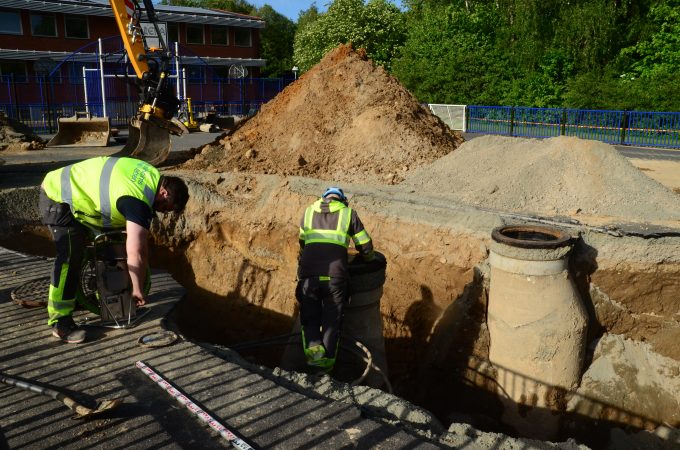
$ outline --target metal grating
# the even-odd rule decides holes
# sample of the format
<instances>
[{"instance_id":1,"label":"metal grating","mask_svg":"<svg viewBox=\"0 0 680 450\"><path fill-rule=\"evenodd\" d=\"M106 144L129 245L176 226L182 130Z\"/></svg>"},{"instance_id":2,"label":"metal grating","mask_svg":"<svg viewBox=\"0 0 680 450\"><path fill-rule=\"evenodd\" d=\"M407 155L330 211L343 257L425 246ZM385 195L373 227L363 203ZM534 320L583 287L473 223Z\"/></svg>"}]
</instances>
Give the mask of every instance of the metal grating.
<instances>
[{"instance_id":1,"label":"metal grating","mask_svg":"<svg viewBox=\"0 0 680 450\"><path fill-rule=\"evenodd\" d=\"M10 294L13 302L22 306L30 308L41 307L45 307L47 304L50 282L50 277L38 278L30 281L12 290Z\"/></svg>"}]
</instances>

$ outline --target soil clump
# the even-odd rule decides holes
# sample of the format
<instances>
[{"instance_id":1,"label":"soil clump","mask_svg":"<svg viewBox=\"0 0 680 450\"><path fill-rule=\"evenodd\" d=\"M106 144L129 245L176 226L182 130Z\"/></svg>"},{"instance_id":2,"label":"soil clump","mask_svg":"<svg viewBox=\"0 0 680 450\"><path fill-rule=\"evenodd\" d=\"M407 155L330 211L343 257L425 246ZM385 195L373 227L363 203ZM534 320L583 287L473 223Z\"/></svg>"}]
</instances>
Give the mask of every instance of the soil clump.
<instances>
[{"instance_id":1,"label":"soil clump","mask_svg":"<svg viewBox=\"0 0 680 450\"><path fill-rule=\"evenodd\" d=\"M18 151L35 150L39 150L44 148L44 141L38 136L33 133L30 128L0 112L0 151L14 152Z\"/></svg>"},{"instance_id":2,"label":"soil clump","mask_svg":"<svg viewBox=\"0 0 680 450\"><path fill-rule=\"evenodd\" d=\"M366 182L382 184L394 184L400 182L408 171L439 158L455 150L463 140L461 135L452 131L438 118L425 108L393 77L367 59L364 50L355 51L350 45L341 45L330 52L315 66L264 106L259 113L217 144L205 147L195 159L186 163L184 168L192 170L233 171L270 174L306 176L342 182Z\"/></svg>"},{"instance_id":3,"label":"soil clump","mask_svg":"<svg viewBox=\"0 0 680 450\"><path fill-rule=\"evenodd\" d=\"M674 192L647 176L633 165L612 146L601 142L569 137L559 137L547 139L526 139L488 135L465 142L457 151L411 173L402 184L418 191L453 197L466 204L499 210L551 216L569 216L578 218L601 219L614 218L637 222L654 222L677 226L680 219L680 200Z\"/></svg>"}]
</instances>

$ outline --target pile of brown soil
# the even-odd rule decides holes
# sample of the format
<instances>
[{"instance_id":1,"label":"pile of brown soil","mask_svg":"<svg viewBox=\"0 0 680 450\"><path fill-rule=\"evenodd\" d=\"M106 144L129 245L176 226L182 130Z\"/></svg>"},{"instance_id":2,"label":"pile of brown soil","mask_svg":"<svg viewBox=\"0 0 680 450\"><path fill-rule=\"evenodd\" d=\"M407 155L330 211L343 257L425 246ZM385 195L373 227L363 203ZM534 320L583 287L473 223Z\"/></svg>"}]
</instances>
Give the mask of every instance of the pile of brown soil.
<instances>
[{"instance_id":1,"label":"pile of brown soil","mask_svg":"<svg viewBox=\"0 0 680 450\"><path fill-rule=\"evenodd\" d=\"M0 113L0 151L9 151L38 150L44 148L44 144L43 140L32 132L29 127L11 118L7 117L4 113Z\"/></svg>"},{"instance_id":2,"label":"pile of brown soil","mask_svg":"<svg viewBox=\"0 0 680 450\"><path fill-rule=\"evenodd\" d=\"M494 136L483 136L468 141L455 152L413 172L403 184L419 191L451 196L464 203L501 210L548 215L614 217L630 221L680 221L680 199L674 192L650 178L635 167L612 146L601 142L569 137L560 137L542 140Z\"/></svg>"},{"instance_id":3,"label":"pile of brown soil","mask_svg":"<svg viewBox=\"0 0 680 450\"><path fill-rule=\"evenodd\" d=\"M306 176L342 182L364 182L394 184L402 180L406 172L445 155L456 149L463 140L460 134L454 133L438 118L425 108L393 77L367 59L364 51L354 51L350 45L341 45L327 54L324 59L262 108L259 113L218 144L208 146L193 160L186 163L185 169L231 171Z\"/></svg>"}]
</instances>

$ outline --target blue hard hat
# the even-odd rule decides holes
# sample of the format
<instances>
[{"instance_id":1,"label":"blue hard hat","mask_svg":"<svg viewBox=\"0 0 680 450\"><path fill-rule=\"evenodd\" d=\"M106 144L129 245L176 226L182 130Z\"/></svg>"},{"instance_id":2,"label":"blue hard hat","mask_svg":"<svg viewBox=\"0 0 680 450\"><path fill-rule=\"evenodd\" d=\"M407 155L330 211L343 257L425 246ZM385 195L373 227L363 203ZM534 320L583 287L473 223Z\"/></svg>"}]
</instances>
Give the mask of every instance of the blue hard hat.
<instances>
[{"instance_id":1,"label":"blue hard hat","mask_svg":"<svg viewBox=\"0 0 680 450\"><path fill-rule=\"evenodd\" d=\"M346 202L347 198L344 193L342 189L338 187L328 187L321 197L325 198L331 195L337 195L342 202Z\"/></svg>"}]
</instances>

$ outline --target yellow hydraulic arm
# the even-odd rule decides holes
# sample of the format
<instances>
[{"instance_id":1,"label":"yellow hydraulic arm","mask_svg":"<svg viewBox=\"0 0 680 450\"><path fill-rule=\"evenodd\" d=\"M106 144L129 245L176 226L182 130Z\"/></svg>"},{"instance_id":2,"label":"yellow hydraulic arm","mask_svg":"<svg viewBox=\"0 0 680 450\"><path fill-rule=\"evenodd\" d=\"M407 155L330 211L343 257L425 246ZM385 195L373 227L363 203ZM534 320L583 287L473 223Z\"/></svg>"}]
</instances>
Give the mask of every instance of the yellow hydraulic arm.
<instances>
[{"instance_id":1,"label":"yellow hydraulic arm","mask_svg":"<svg viewBox=\"0 0 680 450\"><path fill-rule=\"evenodd\" d=\"M170 149L169 133L177 135L187 132L186 128L176 118L180 104L168 83L168 72L171 56L157 26L158 20L151 0L143 0L147 20L156 28L161 48L147 48L140 22L142 11L137 0L109 0L129 61L135 72L140 90L140 100L138 114L131 120L128 141L121 153L156 164L165 160Z\"/></svg>"},{"instance_id":2,"label":"yellow hydraulic arm","mask_svg":"<svg viewBox=\"0 0 680 450\"><path fill-rule=\"evenodd\" d=\"M138 9L136 10L134 4L129 0L109 0L128 56L138 78L142 79L144 73L148 72L149 68L145 58L146 52L141 28L139 25Z\"/></svg>"}]
</instances>

